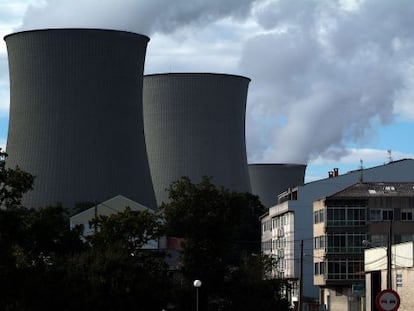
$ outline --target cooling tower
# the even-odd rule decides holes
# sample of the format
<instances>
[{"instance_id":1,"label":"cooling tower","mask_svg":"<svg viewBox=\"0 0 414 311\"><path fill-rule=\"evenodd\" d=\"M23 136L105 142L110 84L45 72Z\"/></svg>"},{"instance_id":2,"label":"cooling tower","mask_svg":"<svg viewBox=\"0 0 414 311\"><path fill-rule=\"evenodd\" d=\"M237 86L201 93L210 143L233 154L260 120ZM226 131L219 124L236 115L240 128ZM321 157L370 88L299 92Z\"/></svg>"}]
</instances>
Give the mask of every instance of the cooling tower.
<instances>
[{"instance_id":1,"label":"cooling tower","mask_svg":"<svg viewBox=\"0 0 414 311\"><path fill-rule=\"evenodd\" d=\"M258 195L262 203L266 207L270 207L277 204L277 196L288 189L296 186L300 186L304 184L304 181L306 166L305 164L249 164L248 167L252 192L253 194Z\"/></svg>"},{"instance_id":2,"label":"cooling tower","mask_svg":"<svg viewBox=\"0 0 414 311\"><path fill-rule=\"evenodd\" d=\"M15 33L5 37L9 56L11 96L10 119L7 146L9 167L18 165L36 176L34 190L25 196L24 203L28 206L37 207L60 202L66 207L71 208L78 202L89 201L100 202L120 194L148 207L156 206L148 164L143 130L142 109L142 87L143 69L148 37L128 32L92 29L50 29Z\"/></svg>"},{"instance_id":3,"label":"cooling tower","mask_svg":"<svg viewBox=\"0 0 414 311\"><path fill-rule=\"evenodd\" d=\"M144 125L148 156L155 193L158 205L169 198L166 190L172 182L186 175L194 182L199 182L203 176L211 176L213 183L231 190L243 192L250 191L250 183L248 175L245 142L245 110L249 79L245 77L225 74L197 73L172 73L145 76L143 93L144 111Z\"/></svg>"}]
</instances>

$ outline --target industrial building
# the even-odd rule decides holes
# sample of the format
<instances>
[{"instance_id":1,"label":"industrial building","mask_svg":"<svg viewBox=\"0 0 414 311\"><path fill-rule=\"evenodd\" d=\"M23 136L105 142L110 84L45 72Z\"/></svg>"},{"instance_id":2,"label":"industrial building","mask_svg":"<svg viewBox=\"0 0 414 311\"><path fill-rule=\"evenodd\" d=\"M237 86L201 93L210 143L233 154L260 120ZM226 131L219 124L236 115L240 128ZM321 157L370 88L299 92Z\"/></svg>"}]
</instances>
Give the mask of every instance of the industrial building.
<instances>
[{"instance_id":1,"label":"industrial building","mask_svg":"<svg viewBox=\"0 0 414 311\"><path fill-rule=\"evenodd\" d=\"M144 109L144 125L149 163L154 188L158 205L168 200L168 194L166 190L170 184L184 176L189 177L192 182L200 182L203 176L210 176L214 184L234 191L251 192L247 164L245 137L245 116L248 87L250 79L241 76L225 74L201 73L170 73L149 75L144 77L143 97Z\"/></svg>"},{"instance_id":2,"label":"industrial building","mask_svg":"<svg viewBox=\"0 0 414 311\"><path fill-rule=\"evenodd\" d=\"M258 195L263 205L268 208L277 204L278 196L281 193L285 191L289 188L294 188L298 186L303 186L305 177L306 164L281 163L273 164L267 163L269 164L249 164L248 166L251 188L253 194Z\"/></svg>"},{"instance_id":3,"label":"industrial building","mask_svg":"<svg viewBox=\"0 0 414 311\"><path fill-rule=\"evenodd\" d=\"M311 306L319 301L319 289L313 283L314 260L313 255L313 201L333 194L360 181L369 182L412 182L414 178L414 159L404 159L371 168L355 170L342 175L336 170L328 178L308 183L285 192L279 195L279 203L270 208L268 212L261 217L262 229L262 249L264 253L273 254L278 259L278 266L274 272L274 277L284 279L291 283L293 301L297 301L299 297L298 286L300 271L300 245L302 240L304 244L303 279L303 297Z\"/></svg>"},{"instance_id":4,"label":"industrial building","mask_svg":"<svg viewBox=\"0 0 414 311\"><path fill-rule=\"evenodd\" d=\"M144 63L148 37L128 32L92 29L47 29L14 33L5 37L9 59L10 83L10 117L7 143L8 167L18 165L35 176L34 190L24 196L23 204L34 208L59 203L70 209L80 202L101 202L120 194L151 208L156 208L156 203L148 163L143 129L142 110L142 84Z\"/></svg>"}]
</instances>

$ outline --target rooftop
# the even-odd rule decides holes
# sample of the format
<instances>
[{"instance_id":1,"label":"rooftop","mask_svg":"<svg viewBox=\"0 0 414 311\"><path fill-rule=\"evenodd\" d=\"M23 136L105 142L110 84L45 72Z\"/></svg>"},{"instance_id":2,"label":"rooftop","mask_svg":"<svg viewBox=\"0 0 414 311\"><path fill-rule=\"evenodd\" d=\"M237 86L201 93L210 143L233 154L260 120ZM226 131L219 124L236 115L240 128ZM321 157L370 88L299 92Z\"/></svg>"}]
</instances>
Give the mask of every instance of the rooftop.
<instances>
[{"instance_id":1,"label":"rooftop","mask_svg":"<svg viewBox=\"0 0 414 311\"><path fill-rule=\"evenodd\" d=\"M414 196L414 182L364 182L362 183L357 183L338 192L329 197L348 197L387 196Z\"/></svg>"}]
</instances>

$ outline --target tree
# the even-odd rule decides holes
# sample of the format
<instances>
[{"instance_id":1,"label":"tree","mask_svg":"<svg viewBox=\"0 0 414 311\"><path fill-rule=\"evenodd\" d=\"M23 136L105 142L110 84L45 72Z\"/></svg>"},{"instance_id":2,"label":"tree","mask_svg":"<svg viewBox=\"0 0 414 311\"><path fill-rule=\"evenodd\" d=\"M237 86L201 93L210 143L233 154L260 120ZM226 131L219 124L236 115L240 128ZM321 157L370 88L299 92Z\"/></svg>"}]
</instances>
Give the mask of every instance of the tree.
<instances>
[{"instance_id":1,"label":"tree","mask_svg":"<svg viewBox=\"0 0 414 311\"><path fill-rule=\"evenodd\" d=\"M76 290L76 296L81 297L82 305L70 302L72 310L80 307L92 310L125 310L138 308L142 310L160 310L165 308L167 294L170 288L168 274L168 267L165 261L165 253L155 249L149 249L145 247L149 241L159 239L163 232L163 226L160 216L154 212L144 211L135 211L126 207L125 211L107 216L100 215L91 222L98 230L92 235L85 238L91 247L78 257L70 272L72 280L83 280L84 287ZM72 284L71 288L76 288L77 284Z\"/></svg>"},{"instance_id":2,"label":"tree","mask_svg":"<svg viewBox=\"0 0 414 311\"><path fill-rule=\"evenodd\" d=\"M201 305L208 305L210 309L234 310L235 306L242 307L234 302L241 295L245 295L246 286L233 286L239 281L247 279L254 273L256 282L250 282L249 292L255 290L259 293L253 297L252 303L258 305L258 299L265 299L264 295L271 295L267 298L272 300L277 291L277 287L263 279L263 270L266 265L265 257L258 256L263 269L253 270L248 270L245 263L247 258L251 258L253 253L260 253L260 226L259 217L265 211L257 196L247 193L232 192L226 189L215 186L208 177L204 177L199 184L193 184L189 178L183 178L173 183L169 189L169 202L161 204L161 210L165 218L166 231L168 236L180 237L185 239L182 252L182 273L187 285L182 289L188 292L194 279L199 279L204 282L200 293ZM181 305L181 309L185 309L185 306Z\"/></svg>"},{"instance_id":3,"label":"tree","mask_svg":"<svg viewBox=\"0 0 414 311\"><path fill-rule=\"evenodd\" d=\"M21 206L22 195L33 188L34 176L29 173L24 171L17 166L14 168L10 168L6 167L6 163L7 153L0 148L0 206L3 206L7 208L15 208Z\"/></svg>"},{"instance_id":4,"label":"tree","mask_svg":"<svg viewBox=\"0 0 414 311\"><path fill-rule=\"evenodd\" d=\"M0 210L0 223L8 223L15 227L13 231L8 227L0 226L1 241L7 246L5 252L1 254L0 275L0 287L3 294L0 303L0 310L29 310L40 309L47 310L60 309L61 303L66 295L64 282L67 264L71 258L84 250L84 245L80 238L80 232L79 227L71 231L66 211L60 206L54 207L50 206L39 210L20 208L12 208Z\"/></svg>"}]
</instances>

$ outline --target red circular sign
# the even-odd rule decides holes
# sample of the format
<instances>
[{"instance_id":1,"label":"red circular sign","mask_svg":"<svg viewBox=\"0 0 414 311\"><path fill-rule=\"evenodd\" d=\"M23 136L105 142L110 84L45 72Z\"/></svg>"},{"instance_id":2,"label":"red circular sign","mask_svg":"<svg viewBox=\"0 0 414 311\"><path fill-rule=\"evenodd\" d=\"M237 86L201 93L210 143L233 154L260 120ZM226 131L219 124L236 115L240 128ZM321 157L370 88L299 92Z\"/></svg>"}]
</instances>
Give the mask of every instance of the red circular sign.
<instances>
[{"instance_id":1,"label":"red circular sign","mask_svg":"<svg viewBox=\"0 0 414 311\"><path fill-rule=\"evenodd\" d=\"M391 289L387 289L383 290L376 296L375 303L378 309L382 311L397 311L400 304L400 299L399 294L395 291Z\"/></svg>"}]
</instances>

